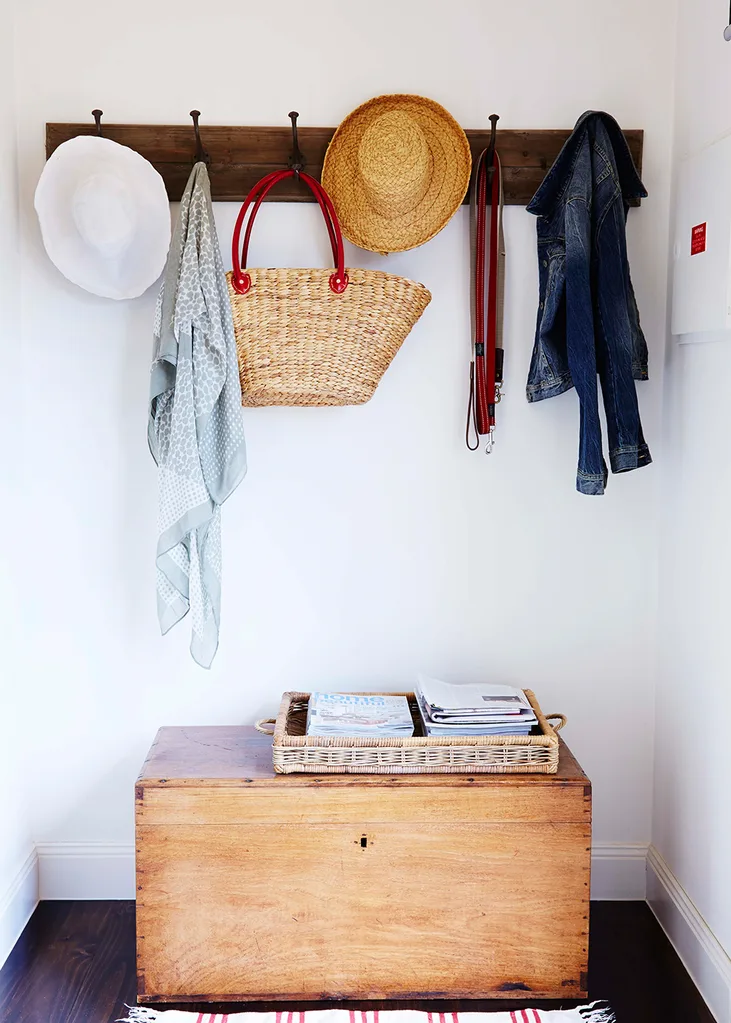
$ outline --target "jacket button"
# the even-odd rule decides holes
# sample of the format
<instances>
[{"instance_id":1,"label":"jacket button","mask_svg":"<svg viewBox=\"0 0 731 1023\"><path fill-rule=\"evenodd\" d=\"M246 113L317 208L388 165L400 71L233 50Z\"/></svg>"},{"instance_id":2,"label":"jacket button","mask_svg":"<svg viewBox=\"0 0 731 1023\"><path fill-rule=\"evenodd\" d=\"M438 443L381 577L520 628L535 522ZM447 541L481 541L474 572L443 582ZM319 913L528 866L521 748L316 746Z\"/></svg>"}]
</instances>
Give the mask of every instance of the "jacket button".
<instances>
[{"instance_id":1,"label":"jacket button","mask_svg":"<svg viewBox=\"0 0 731 1023\"><path fill-rule=\"evenodd\" d=\"M546 267L548 266L548 261L544 259L543 262L543 266Z\"/></svg>"}]
</instances>

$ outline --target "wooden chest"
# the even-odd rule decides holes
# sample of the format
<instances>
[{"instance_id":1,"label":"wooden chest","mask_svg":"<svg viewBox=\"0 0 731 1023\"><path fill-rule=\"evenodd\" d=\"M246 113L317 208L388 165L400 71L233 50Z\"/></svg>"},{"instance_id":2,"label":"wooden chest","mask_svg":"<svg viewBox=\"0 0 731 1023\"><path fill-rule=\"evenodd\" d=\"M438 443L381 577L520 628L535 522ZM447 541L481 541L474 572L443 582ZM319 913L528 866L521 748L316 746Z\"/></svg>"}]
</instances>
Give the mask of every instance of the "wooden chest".
<instances>
[{"instance_id":1,"label":"wooden chest","mask_svg":"<svg viewBox=\"0 0 731 1023\"><path fill-rule=\"evenodd\" d=\"M140 776L136 791L138 988L140 1002L359 998L517 997L578 999L586 996L592 787L563 742L557 775L274 775L271 764L271 742L248 727L161 728Z\"/></svg>"}]
</instances>

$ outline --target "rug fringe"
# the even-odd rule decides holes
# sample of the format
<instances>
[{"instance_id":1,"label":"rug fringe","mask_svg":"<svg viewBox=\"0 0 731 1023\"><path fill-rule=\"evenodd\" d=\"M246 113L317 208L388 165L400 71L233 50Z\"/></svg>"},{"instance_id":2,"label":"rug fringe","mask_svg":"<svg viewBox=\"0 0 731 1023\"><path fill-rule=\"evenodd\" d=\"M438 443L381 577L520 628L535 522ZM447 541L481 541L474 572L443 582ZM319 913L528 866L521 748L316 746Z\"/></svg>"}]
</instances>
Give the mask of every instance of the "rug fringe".
<instances>
[{"instance_id":1,"label":"rug fringe","mask_svg":"<svg viewBox=\"0 0 731 1023\"><path fill-rule=\"evenodd\" d=\"M589 1005L579 1007L577 1011L582 1023L616 1023L616 1016L607 1002L595 1002ZM116 1021L116 1023L162 1023L164 1012L141 1006L135 1007L125 1006L130 1011L128 1016ZM486 1015L486 1023L491 1016ZM546 1016L553 1016L549 1011ZM191 1019L195 1017L192 1013Z\"/></svg>"},{"instance_id":2,"label":"rug fringe","mask_svg":"<svg viewBox=\"0 0 731 1023\"><path fill-rule=\"evenodd\" d=\"M596 1002L586 1006L580 1007L579 1012L584 1023L616 1023L616 1016L607 1002Z\"/></svg>"},{"instance_id":3,"label":"rug fringe","mask_svg":"<svg viewBox=\"0 0 731 1023\"><path fill-rule=\"evenodd\" d=\"M158 1011L145 1007L136 1007L124 1006L130 1011L128 1016L116 1021L116 1023L153 1023L161 1019L162 1014Z\"/></svg>"}]
</instances>

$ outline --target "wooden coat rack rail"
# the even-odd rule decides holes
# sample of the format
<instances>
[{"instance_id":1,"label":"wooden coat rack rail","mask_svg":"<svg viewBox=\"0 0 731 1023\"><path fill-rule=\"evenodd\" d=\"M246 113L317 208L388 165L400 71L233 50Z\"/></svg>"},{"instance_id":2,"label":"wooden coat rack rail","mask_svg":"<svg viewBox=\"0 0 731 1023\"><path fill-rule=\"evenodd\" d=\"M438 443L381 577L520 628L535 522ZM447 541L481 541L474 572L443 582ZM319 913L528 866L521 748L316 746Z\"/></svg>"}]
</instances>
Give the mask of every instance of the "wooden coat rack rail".
<instances>
[{"instance_id":1,"label":"wooden coat rack rail","mask_svg":"<svg viewBox=\"0 0 731 1023\"><path fill-rule=\"evenodd\" d=\"M210 157L209 168L213 199L219 201L243 201L251 187L266 173L287 166L292 150L292 127L219 126L202 124L200 128L201 139ZM191 170L196 150L196 138L191 124L169 125L102 124L104 137L133 148L154 165L163 178L171 202L180 200ZM497 144L503 167L505 204L526 205L532 198L572 130L522 130L498 129ZM319 180L326 150L335 128L299 127L299 142L305 161L305 171ZM59 145L75 136L97 134L97 127L92 123L47 123L46 128L46 157L50 156ZM312 193L295 178L283 182L268 198L274 201L314 201ZM490 127L466 130L474 159L489 145ZM631 130L625 133L635 164L640 172L642 164L643 130Z\"/></svg>"}]
</instances>

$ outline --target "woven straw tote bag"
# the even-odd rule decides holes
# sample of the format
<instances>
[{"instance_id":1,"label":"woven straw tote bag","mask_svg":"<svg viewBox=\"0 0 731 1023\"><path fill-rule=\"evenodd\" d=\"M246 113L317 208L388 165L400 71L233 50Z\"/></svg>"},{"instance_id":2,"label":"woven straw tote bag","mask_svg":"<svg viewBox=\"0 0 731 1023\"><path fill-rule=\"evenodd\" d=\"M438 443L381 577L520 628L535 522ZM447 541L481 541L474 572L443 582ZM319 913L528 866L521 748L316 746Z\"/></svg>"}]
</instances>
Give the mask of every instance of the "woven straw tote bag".
<instances>
[{"instance_id":1,"label":"woven straw tote bag","mask_svg":"<svg viewBox=\"0 0 731 1023\"><path fill-rule=\"evenodd\" d=\"M275 185L296 172L284 169L265 176L251 190L238 215L232 239L232 271L227 275L239 362L243 406L328 406L361 404L369 400L398 349L430 301L432 295L423 285L380 271L344 268L343 242L338 218L327 194L317 180L300 171L300 179L312 190L326 221L336 270L318 269L246 269L251 230L262 201ZM251 207L241 251L241 229Z\"/></svg>"}]
</instances>

